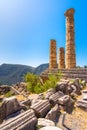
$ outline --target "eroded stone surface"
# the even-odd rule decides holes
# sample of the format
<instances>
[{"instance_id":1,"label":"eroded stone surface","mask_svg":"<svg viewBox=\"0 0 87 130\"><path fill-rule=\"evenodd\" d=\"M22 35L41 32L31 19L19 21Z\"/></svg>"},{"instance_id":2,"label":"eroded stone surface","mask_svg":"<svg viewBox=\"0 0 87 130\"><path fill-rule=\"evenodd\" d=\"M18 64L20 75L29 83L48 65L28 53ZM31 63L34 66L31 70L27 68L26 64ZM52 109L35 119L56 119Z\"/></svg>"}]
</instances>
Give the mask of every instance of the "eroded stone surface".
<instances>
[{"instance_id":1,"label":"eroded stone surface","mask_svg":"<svg viewBox=\"0 0 87 130\"><path fill-rule=\"evenodd\" d=\"M55 126L55 123L53 121L43 118L38 118L38 126L42 127L43 125L43 127L48 126Z\"/></svg>"},{"instance_id":2,"label":"eroded stone surface","mask_svg":"<svg viewBox=\"0 0 87 130\"><path fill-rule=\"evenodd\" d=\"M1 124L3 120L8 116L14 113L23 109L26 110L27 109L26 106L18 102L19 101L15 98L17 97L9 97L11 98L6 98L4 99L0 108L0 118L1 122L0 120Z\"/></svg>"},{"instance_id":3,"label":"eroded stone surface","mask_svg":"<svg viewBox=\"0 0 87 130\"><path fill-rule=\"evenodd\" d=\"M65 12L66 20L66 68L68 69L72 68L76 68L76 60L75 47L74 32L74 12L75 12L73 8L71 9L70 9Z\"/></svg>"},{"instance_id":4,"label":"eroded stone surface","mask_svg":"<svg viewBox=\"0 0 87 130\"><path fill-rule=\"evenodd\" d=\"M50 69L57 68L57 60L56 47L56 41L55 40L51 40L50 43L50 58L49 67Z\"/></svg>"},{"instance_id":5,"label":"eroded stone surface","mask_svg":"<svg viewBox=\"0 0 87 130\"><path fill-rule=\"evenodd\" d=\"M45 118L53 121L56 123L57 122L59 113L59 108L57 103L47 114Z\"/></svg>"},{"instance_id":6,"label":"eroded stone surface","mask_svg":"<svg viewBox=\"0 0 87 130\"><path fill-rule=\"evenodd\" d=\"M60 49L59 47L58 54L58 69L62 69L65 68L65 51L63 47L61 47Z\"/></svg>"},{"instance_id":7,"label":"eroded stone surface","mask_svg":"<svg viewBox=\"0 0 87 130\"><path fill-rule=\"evenodd\" d=\"M48 112L51 108L51 106L48 100L41 100L31 106L30 108L34 110L36 115L36 116L40 118L41 117L45 117Z\"/></svg>"}]
</instances>

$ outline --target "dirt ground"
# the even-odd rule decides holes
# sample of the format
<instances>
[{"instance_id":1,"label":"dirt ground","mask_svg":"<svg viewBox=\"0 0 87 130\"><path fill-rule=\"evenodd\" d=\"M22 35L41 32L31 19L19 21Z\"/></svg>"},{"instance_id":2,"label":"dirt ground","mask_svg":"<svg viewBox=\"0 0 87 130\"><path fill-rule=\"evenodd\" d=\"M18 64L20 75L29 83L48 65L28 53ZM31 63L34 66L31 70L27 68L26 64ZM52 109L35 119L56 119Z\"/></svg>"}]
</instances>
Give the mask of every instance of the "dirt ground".
<instances>
[{"instance_id":1,"label":"dirt ground","mask_svg":"<svg viewBox=\"0 0 87 130\"><path fill-rule=\"evenodd\" d=\"M87 111L81 109L77 107L76 108L76 103L75 106L75 107L72 113L73 114L70 114L66 113L65 120L64 125L65 123L66 128L62 126L62 122L63 116L64 111L62 111L58 122L57 126L63 130L87 130ZM28 98L32 99L37 98L38 95L36 94L32 94L28 96L30 97ZM26 99L21 95L17 96L17 97L19 101L24 100ZM81 96L79 96L78 95L77 100L82 98L82 94ZM85 90L87 90L87 87L85 87Z\"/></svg>"},{"instance_id":2,"label":"dirt ground","mask_svg":"<svg viewBox=\"0 0 87 130\"><path fill-rule=\"evenodd\" d=\"M73 114L69 114L67 113L65 117L65 122L64 123L66 127L65 129L62 125L63 111L60 117L59 121L57 125L58 125L58 127L62 128L64 130L87 130L87 111L81 109L77 107L76 108L76 103L75 106L75 107L72 113ZM78 97L77 100L82 98L82 95ZM87 86L85 89L87 90Z\"/></svg>"}]
</instances>

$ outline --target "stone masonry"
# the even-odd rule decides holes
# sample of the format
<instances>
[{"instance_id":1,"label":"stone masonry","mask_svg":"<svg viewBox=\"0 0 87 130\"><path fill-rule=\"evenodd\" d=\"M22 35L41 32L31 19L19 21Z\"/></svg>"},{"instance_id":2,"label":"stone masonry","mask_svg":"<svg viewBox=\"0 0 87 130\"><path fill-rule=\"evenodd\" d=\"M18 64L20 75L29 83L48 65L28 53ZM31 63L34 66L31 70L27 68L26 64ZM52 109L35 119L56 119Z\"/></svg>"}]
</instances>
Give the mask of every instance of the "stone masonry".
<instances>
[{"instance_id":1,"label":"stone masonry","mask_svg":"<svg viewBox=\"0 0 87 130\"><path fill-rule=\"evenodd\" d=\"M64 16L65 14L66 17L66 69L76 68L76 60L75 47L74 32L74 12L75 12L73 8L69 9L65 12Z\"/></svg>"},{"instance_id":2,"label":"stone masonry","mask_svg":"<svg viewBox=\"0 0 87 130\"><path fill-rule=\"evenodd\" d=\"M65 68L65 51L63 47L61 47L60 49L59 47L58 54L58 69L62 69Z\"/></svg>"},{"instance_id":3,"label":"stone masonry","mask_svg":"<svg viewBox=\"0 0 87 130\"><path fill-rule=\"evenodd\" d=\"M50 43L50 58L49 69L52 69L57 68L57 57L56 54L57 56L56 51L56 41L55 40L51 40Z\"/></svg>"}]
</instances>

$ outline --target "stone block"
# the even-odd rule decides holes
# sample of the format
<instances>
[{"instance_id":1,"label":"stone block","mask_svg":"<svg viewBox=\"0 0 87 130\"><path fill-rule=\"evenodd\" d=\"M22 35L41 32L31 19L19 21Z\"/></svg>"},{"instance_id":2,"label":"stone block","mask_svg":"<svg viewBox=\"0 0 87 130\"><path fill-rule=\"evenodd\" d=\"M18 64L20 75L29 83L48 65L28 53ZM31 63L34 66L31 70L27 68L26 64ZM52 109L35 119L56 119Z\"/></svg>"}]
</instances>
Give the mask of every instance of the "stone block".
<instances>
[{"instance_id":1,"label":"stone block","mask_svg":"<svg viewBox=\"0 0 87 130\"><path fill-rule=\"evenodd\" d=\"M58 104L58 99L63 96L64 96L64 93L60 91L57 92L49 97L49 100L52 105Z\"/></svg>"},{"instance_id":2,"label":"stone block","mask_svg":"<svg viewBox=\"0 0 87 130\"><path fill-rule=\"evenodd\" d=\"M11 119L0 125L0 130L35 130L36 129L37 121L37 117L36 119L35 114L33 110L29 109L29 110L19 115L12 119Z\"/></svg>"},{"instance_id":3,"label":"stone block","mask_svg":"<svg viewBox=\"0 0 87 130\"><path fill-rule=\"evenodd\" d=\"M43 117L45 117L47 113L48 113L51 108L51 106L48 100L39 100L38 102L32 105L31 105L30 109L31 107L35 112L36 116L40 118Z\"/></svg>"}]
</instances>

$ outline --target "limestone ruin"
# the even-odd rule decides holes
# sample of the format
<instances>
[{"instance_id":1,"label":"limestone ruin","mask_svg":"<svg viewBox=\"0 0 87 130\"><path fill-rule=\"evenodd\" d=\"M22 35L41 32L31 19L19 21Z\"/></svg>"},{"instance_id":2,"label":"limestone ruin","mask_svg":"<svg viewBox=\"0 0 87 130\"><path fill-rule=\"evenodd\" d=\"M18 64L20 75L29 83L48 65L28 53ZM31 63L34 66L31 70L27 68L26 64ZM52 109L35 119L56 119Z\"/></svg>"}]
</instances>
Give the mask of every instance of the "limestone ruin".
<instances>
[{"instance_id":1,"label":"limestone ruin","mask_svg":"<svg viewBox=\"0 0 87 130\"><path fill-rule=\"evenodd\" d=\"M66 68L68 69L72 68L76 68L76 62L75 47L74 32L74 12L75 12L73 8L70 9L65 12L66 20Z\"/></svg>"},{"instance_id":2,"label":"limestone ruin","mask_svg":"<svg viewBox=\"0 0 87 130\"><path fill-rule=\"evenodd\" d=\"M48 79L48 75L49 73L56 74L61 71L62 73L62 78L69 79L67 78L72 79L79 78L79 79L87 81L87 68L77 68L76 65L76 54L75 49L76 51L75 46L75 36L74 31L75 33L74 20L74 16L75 10L72 8L71 8L67 10L64 15L65 15L66 19L66 48L64 53L64 49L63 47L59 48L58 53L58 66L57 63L57 56L56 51L57 47L56 42L55 40L51 40L50 47L50 55L49 68L43 72L42 73L40 76L44 82Z\"/></svg>"},{"instance_id":3,"label":"limestone ruin","mask_svg":"<svg viewBox=\"0 0 87 130\"><path fill-rule=\"evenodd\" d=\"M57 57L56 54L57 56L56 51L56 41L55 40L51 40L50 43L50 59L49 68L52 69L57 68Z\"/></svg>"},{"instance_id":4,"label":"limestone ruin","mask_svg":"<svg viewBox=\"0 0 87 130\"><path fill-rule=\"evenodd\" d=\"M73 8L72 8L68 10L67 10L64 15L66 16L66 52L64 52L64 48L63 47L59 48L58 63L58 69L62 69L65 68L67 69L76 68L76 60L75 47L74 32L74 12L75 12ZM56 42L55 40L51 40L50 43L50 55L49 68L52 69L57 68L57 61L56 46ZM66 57L65 55L64 53L66 53Z\"/></svg>"},{"instance_id":5,"label":"limestone ruin","mask_svg":"<svg viewBox=\"0 0 87 130\"><path fill-rule=\"evenodd\" d=\"M58 60L58 68L61 69L65 68L65 51L63 47L61 47L60 49L59 47Z\"/></svg>"}]
</instances>

